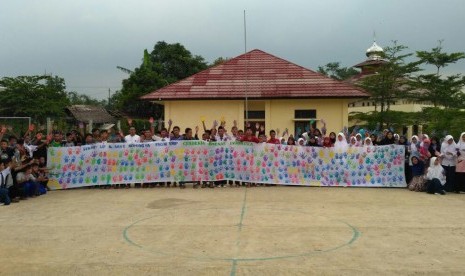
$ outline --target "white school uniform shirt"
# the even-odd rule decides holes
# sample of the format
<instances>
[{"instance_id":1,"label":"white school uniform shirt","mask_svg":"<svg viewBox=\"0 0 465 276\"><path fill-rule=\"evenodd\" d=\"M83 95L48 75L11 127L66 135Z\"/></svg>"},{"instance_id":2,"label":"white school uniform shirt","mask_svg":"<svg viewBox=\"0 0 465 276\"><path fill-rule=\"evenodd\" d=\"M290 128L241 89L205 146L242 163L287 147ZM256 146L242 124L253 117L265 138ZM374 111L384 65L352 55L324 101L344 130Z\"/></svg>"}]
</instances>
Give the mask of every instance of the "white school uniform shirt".
<instances>
[{"instance_id":1,"label":"white school uniform shirt","mask_svg":"<svg viewBox=\"0 0 465 276\"><path fill-rule=\"evenodd\" d=\"M33 152L35 152L37 150L38 146L34 145L25 145L27 144L24 145L27 150L29 154L29 157L32 158L33 156Z\"/></svg>"},{"instance_id":2,"label":"white school uniform shirt","mask_svg":"<svg viewBox=\"0 0 465 276\"><path fill-rule=\"evenodd\" d=\"M450 135L447 135L444 141L441 146L441 155L443 158L441 164L444 166L456 166L457 156L457 146L455 142L453 142L449 145L447 141L454 138ZM450 153L452 154L447 154Z\"/></svg>"},{"instance_id":3,"label":"white school uniform shirt","mask_svg":"<svg viewBox=\"0 0 465 276\"><path fill-rule=\"evenodd\" d=\"M218 134L217 136L216 134L215 139L217 142L220 141L231 141L231 138L227 135L223 135L222 139Z\"/></svg>"},{"instance_id":4,"label":"white school uniform shirt","mask_svg":"<svg viewBox=\"0 0 465 276\"><path fill-rule=\"evenodd\" d=\"M128 135L125 136L125 142L128 143L140 143L140 136L136 134L134 136Z\"/></svg>"},{"instance_id":5,"label":"white school uniform shirt","mask_svg":"<svg viewBox=\"0 0 465 276\"><path fill-rule=\"evenodd\" d=\"M26 173L23 172L19 172L16 176L16 178L17 182L22 183L27 181L32 180L31 177L31 175L27 176Z\"/></svg>"},{"instance_id":6,"label":"white school uniform shirt","mask_svg":"<svg viewBox=\"0 0 465 276\"><path fill-rule=\"evenodd\" d=\"M443 167L440 164L436 166L434 164L436 157L432 157L430 161L430 166L427 170L426 178L429 180L438 179L441 183L443 186L446 182L446 178L445 176Z\"/></svg>"},{"instance_id":7,"label":"white school uniform shirt","mask_svg":"<svg viewBox=\"0 0 465 276\"><path fill-rule=\"evenodd\" d=\"M11 174L11 170L10 167L5 168L0 174L0 185L1 187L6 186L4 187L8 188L12 186L13 186L13 180L11 176L9 177L7 176Z\"/></svg>"}]
</instances>

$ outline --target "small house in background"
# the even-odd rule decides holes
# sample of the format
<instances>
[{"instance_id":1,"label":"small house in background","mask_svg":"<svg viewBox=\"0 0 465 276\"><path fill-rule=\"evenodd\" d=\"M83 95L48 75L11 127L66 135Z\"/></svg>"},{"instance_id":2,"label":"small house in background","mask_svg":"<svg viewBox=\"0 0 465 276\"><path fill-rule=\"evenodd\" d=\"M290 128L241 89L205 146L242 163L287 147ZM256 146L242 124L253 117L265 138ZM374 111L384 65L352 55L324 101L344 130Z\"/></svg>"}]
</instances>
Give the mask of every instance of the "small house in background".
<instances>
[{"instance_id":1,"label":"small house in background","mask_svg":"<svg viewBox=\"0 0 465 276\"><path fill-rule=\"evenodd\" d=\"M348 103L357 99L370 97L367 93L351 84L335 80L260 50L256 49L200 72L189 77L145 95L140 98L164 105L164 120L172 119L174 125L180 126L182 132L185 127L201 126L201 119L205 119L208 128L213 121L225 119L228 132L232 126L234 120L238 121L238 128L243 129L248 122L253 126L257 123L264 126L267 133L272 129L288 129L290 134L299 134L309 127L311 121L317 122L322 119L327 122L328 131L338 131L348 124Z\"/></svg>"},{"instance_id":2,"label":"small house in background","mask_svg":"<svg viewBox=\"0 0 465 276\"><path fill-rule=\"evenodd\" d=\"M81 105L73 105L65 108L65 112L70 116L70 120L75 124L84 123L87 127L88 131L93 127L106 128L110 125L117 123L118 119L109 113L105 108L101 106Z\"/></svg>"}]
</instances>

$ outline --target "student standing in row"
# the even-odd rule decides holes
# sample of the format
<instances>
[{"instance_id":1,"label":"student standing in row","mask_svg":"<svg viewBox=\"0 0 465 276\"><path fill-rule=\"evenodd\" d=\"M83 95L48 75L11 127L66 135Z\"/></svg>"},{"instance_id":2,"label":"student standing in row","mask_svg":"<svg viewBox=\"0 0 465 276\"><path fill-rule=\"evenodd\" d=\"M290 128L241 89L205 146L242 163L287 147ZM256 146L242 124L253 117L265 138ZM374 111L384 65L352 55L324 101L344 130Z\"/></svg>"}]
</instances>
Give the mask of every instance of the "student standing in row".
<instances>
[{"instance_id":1,"label":"student standing in row","mask_svg":"<svg viewBox=\"0 0 465 276\"><path fill-rule=\"evenodd\" d=\"M455 191L459 193L465 191L465 132L461 133L461 134L457 144L457 149L458 155L456 167L456 174L455 185L456 183Z\"/></svg>"},{"instance_id":2,"label":"student standing in row","mask_svg":"<svg viewBox=\"0 0 465 276\"><path fill-rule=\"evenodd\" d=\"M453 136L447 135L444 140L441 146L441 153L442 165L445 171L446 177L445 189L447 192L451 192L455 190L455 174L457 158L457 149L456 151L457 146L454 141Z\"/></svg>"}]
</instances>

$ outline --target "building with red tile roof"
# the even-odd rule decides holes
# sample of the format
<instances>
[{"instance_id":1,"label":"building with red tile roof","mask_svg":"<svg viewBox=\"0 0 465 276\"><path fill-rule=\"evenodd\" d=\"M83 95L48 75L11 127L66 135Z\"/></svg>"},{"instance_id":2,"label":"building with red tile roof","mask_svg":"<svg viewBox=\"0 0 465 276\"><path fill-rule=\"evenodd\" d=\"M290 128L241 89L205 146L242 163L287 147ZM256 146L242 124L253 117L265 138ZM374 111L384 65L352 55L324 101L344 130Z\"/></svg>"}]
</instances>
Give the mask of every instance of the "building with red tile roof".
<instances>
[{"instance_id":1,"label":"building with red tile roof","mask_svg":"<svg viewBox=\"0 0 465 276\"><path fill-rule=\"evenodd\" d=\"M249 52L172 84L152 92L141 98L145 100L184 100L220 98L225 99L242 99L247 96L251 99L261 99L330 98L356 98L368 96L365 92L354 86L327 77L321 74L259 50L255 49Z\"/></svg>"},{"instance_id":2,"label":"building with red tile roof","mask_svg":"<svg viewBox=\"0 0 465 276\"><path fill-rule=\"evenodd\" d=\"M283 129L288 128L291 134L297 134L309 126L310 119L316 122L321 119L325 119L330 129L338 130L347 125L347 110L348 102L357 99L370 97L367 93L349 83L338 81L260 50L256 49L236 57L179 81L142 96L141 100L150 100L165 106L165 120L171 119L182 128L195 126L200 124L200 118L205 118L207 122L224 118L231 127L233 119L239 122L238 127L243 128L242 122L248 121L254 125L258 123L264 125L267 130L279 128Z\"/></svg>"}]
</instances>

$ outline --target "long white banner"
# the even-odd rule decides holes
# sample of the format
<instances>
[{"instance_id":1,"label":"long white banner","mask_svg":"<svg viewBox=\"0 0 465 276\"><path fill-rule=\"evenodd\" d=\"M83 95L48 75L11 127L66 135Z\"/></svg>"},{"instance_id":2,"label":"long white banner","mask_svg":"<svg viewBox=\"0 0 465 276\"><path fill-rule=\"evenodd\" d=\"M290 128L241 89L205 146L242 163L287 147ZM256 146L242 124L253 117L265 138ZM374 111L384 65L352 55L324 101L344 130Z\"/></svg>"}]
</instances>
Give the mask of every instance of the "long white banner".
<instances>
[{"instance_id":1,"label":"long white banner","mask_svg":"<svg viewBox=\"0 0 465 276\"><path fill-rule=\"evenodd\" d=\"M285 185L327 186L405 187L404 166L404 146L352 147L341 153L332 148L304 147L268 144L257 144L234 142L175 141L177 142L157 142L134 144L117 143L113 144L99 144L77 147L48 148L48 166L51 170L49 185L52 189L64 189L84 186L129 183L143 183L185 181L207 181L228 180Z\"/></svg>"}]
</instances>

